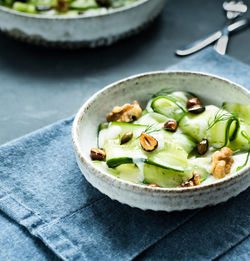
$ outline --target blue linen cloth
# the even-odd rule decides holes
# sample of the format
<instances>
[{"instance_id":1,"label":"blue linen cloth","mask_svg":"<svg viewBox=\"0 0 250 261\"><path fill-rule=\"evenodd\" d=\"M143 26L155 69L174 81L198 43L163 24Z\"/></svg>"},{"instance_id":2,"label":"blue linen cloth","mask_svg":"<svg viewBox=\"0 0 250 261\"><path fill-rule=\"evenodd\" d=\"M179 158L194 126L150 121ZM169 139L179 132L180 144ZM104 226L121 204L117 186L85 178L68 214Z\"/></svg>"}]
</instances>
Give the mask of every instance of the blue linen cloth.
<instances>
[{"instance_id":1,"label":"blue linen cloth","mask_svg":"<svg viewBox=\"0 0 250 261\"><path fill-rule=\"evenodd\" d=\"M73 260L208 260L216 259L227 260L250 260L250 254L249 240L250 226L249 189L226 203L197 210L168 213L164 212L144 211L127 206L111 200L91 186L82 175L77 166L71 142L71 128L73 117L56 123L0 147L0 209L3 213L0 217L0 236L6 234L6 238L10 241L12 236L19 239L20 245L13 250L8 248L8 241L1 240L0 260L12 260L12 251L18 251L22 260L50 260L54 259ZM220 55L209 48L168 69L189 70L207 72L228 78L250 89L250 67L229 57ZM38 243L39 239L43 242L42 249L49 248L45 256ZM23 237L29 233L33 237Z\"/></svg>"}]
</instances>

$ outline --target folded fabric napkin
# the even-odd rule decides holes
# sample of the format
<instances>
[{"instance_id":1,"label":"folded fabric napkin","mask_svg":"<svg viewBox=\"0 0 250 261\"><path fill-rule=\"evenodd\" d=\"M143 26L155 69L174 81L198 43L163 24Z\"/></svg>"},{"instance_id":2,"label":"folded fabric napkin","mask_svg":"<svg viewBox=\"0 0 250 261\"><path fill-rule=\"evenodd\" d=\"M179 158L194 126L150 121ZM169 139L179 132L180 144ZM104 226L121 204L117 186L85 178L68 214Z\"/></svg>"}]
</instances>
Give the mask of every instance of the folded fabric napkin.
<instances>
[{"instance_id":1,"label":"folded fabric napkin","mask_svg":"<svg viewBox=\"0 0 250 261\"><path fill-rule=\"evenodd\" d=\"M29 233L34 237L30 239L29 248L25 249L20 248L21 260L43 260L57 258L65 260L130 260L134 259L143 260L209 260L213 259L230 260L250 260L250 254L249 240L250 226L249 189L226 203L197 210L168 213L164 212L144 211L124 205L110 199L91 186L82 175L77 166L71 142L71 127L73 118L58 122L0 147L0 208L6 217L10 218L8 224L0 221L0 230L16 237L22 237L22 233ZM250 67L226 56L220 56L210 48L185 60L169 69L174 70L190 70L207 72L222 76L241 84L250 89ZM0 260L11 260L11 252L8 248L8 244L2 244L0 252ZM39 237L50 251L44 256L34 248ZM25 229L16 231L11 226L11 222L15 222L21 225Z\"/></svg>"}]
</instances>

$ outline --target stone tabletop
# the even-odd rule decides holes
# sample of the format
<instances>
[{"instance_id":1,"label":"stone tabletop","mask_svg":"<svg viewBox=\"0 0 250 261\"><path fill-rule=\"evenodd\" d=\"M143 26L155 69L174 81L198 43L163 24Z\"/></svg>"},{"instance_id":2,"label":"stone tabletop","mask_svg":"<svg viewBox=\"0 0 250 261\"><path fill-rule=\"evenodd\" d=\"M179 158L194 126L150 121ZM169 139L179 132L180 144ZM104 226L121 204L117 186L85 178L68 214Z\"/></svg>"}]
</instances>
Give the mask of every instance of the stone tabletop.
<instances>
[{"instance_id":1,"label":"stone tabletop","mask_svg":"<svg viewBox=\"0 0 250 261\"><path fill-rule=\"evenodd\" d=\"M2 144L56 121L74 114L81 105L89 96L85 95L84 89L88 89L90 94L94 93L105 85L130 75L153 70L161 70L186 58L176 57L174 53L175 49L204 36L224 26L225 20L221 7L223 1L213 0L169 0L161 16L142 33L117 43L110 47L94 49L81 49L72 51L66 50L49 49L31 46L12 39L0 33L0 124L1 128L0 135L0 144ZM250 65L250 28L231 37L227 54Z\"/></svg>"}]
</instances>

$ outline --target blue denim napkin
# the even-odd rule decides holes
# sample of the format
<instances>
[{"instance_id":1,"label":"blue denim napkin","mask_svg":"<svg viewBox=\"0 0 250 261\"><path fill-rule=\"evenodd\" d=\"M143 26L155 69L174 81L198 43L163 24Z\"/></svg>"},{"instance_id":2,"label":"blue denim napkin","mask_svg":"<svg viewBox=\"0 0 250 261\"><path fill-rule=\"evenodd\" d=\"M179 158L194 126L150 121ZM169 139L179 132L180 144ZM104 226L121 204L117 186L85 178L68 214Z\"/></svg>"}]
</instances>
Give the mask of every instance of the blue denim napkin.
<instances>
[{"instance_id":1,"label":"blue denim napkin","mask_svg":"<svg viewBox=\"0 0 250 261\"><path fill-rule=\"evenodd\" d=\"M223 204L198 210L167 213L163 212L144 211L127 206L111 200L91 186L82 175L77 166L71 142L71 127L73 118L58 122L0 147L0 209L9 220L9 224L0 221L0 234L5 233L14 237L20 237L21 244L22 233L29 233L35 238L30 241L28 249L19 248L21 260L46 260L53 258L53 253L59 258L65 260L181 260L209 260L213 259L230 260L250 260L250 254L249 240L250 226L249 189L238 196ZM191 70L207 72L226 77L245 86L250 89L250 67L231 58L217 54L210 48L185 60L169 69ZM40 253L35 254L35 242L39 238L51 252L44 256ZM8 247L8 243L2 243L0 253L0 260L11 260L11 251ZM11 221L20 224L20 228L17 232L11 226Z\"/></svg>"}]
</instances>

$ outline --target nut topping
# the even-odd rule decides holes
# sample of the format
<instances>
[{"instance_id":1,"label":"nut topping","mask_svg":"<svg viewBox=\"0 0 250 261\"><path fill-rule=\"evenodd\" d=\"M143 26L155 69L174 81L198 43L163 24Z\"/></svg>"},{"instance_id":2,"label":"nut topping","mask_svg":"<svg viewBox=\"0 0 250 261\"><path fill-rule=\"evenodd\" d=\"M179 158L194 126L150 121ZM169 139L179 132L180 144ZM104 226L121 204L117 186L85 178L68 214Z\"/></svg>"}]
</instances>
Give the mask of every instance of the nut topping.
<instances>
[{"instance_id":1,"label":"nut topping","mask_svg":"<svg viewBox=\"0 0 250 261\"><path fill-rule=\"evenodd\" d=\"M158 141L153 137L145 133L142 133L140 136L140 142L141 146L145 151L150 152L154 151L157 147L158 145Z\"/></svg>"},{"instance_id":2,"label":"nut topping","mask_svg":"<svg viewBox=\"0 0 250 261\"><path fill-rule=\"evenodd\" d=\"M199 114L205 111L205 107L201 104L200 100L196 97L192 97L187 100L186 106L188 110L188 112L195 114Z\"/></svg>"},{"instance_id":3,"label":"nut topping","mask_svg":"<svg viewBox=\"0 0 250 261\"><path fill-rule=\"evenodd\" d=\"M131 140L133 136L133 132L128 132L126 133L122 136L120 144L121 144L121 145L126 143Z\"/></svg>"},{"instance_id":4,"label":"nut topping","mask_svg":"<svg viewBox=\"0 0 250 261\"><path fill-rule=\"evenodd\" d=\"M96 0L96 2L99 6L106 7L110 7L110 4L111 6L110 0Z\"/></svg>"},{"instance_id":5,"label":"nut topping","mask_svg":"<svg viewBox=\"0 0 250 261\"><path fill-rule=\"evenodd\" d=\"M67 12L69 8L69 4L68 4L67 0L57 0L57 5L56 3L55 9L60 12Z\"/></svg>"},{"instance_id":6,"label":"nut topping","mask_svg":"<svg viewBox=\"0 0 250 261\"><path fill-rule=\"evenodd\" d=\"M154 183L150 184L149 184L146 186L153 187L160 187L158 184Z\"/></svg>"},{"instance_id":7,"label":"nut topping","mask_svg":"<svg viewBox=\"0 0 250 261\"><path fill-rule=\"evenodd\" d=\"M193 176L192 178L187 180L183 182L182 183L179 187L190 187L200 185L201 174L197 173L199 172L194 171L192 172Z\"/></svg>"},{"instance_id":8,"label":"nut topping","mask_svg":"<svg viewBox=\"0 0 250 261\"><path fill-rule=\"evenodd\" d=\"M169 121L165 123L163 128L168 131L173 132L175 132L177 130L178 124L175 120L169 120Z\"/></svg>"},{"instance_id":9,"label":"nut topping","mask_svg":"<svg viewBox=\"0 0 250 261\"><path fill-rule=\"evenodd\" d=\"M193 114L199 114L205 111L205 107L200 105L196 105L192 106L192 107L188 109L188 113L189 112Z\"/></svg>"},{"instance_id":10,"label":"nut topping","mask_svg":"<svg viewBox=\"0 0 250 261\"><path fill-rule=\"evenodd\" d=\"M103 150L96 148L92 148L90 152L90 156L92 160L104 161L106 156L106 154Z\"/></svg>"},{"instance_id":11,"label":"nut topping","mask_svg":"<svg viewBox=\"0 0 250 261\"><path fill-rule=\"evenodd\" d=\"M186 105L187 109L188 109L196 105L201 105L201 104L200 100L196 97L191 97L193 98L189 98L187 101Z\"/></svg>"},{"instance_id":12,"label":"nut topping","mask_svg":"<svg viewBox=\"0 0 250 261\"><path fill-rule=\"evenodd\" d=\"M213 164L211 170L212 174L213 172L214 177L219 179L225 177L225 175L230 173L232 164L233 164L234 160L232 157L230 157L233 153L233 152L230 148L226 147L224 147L219 150L221 151L217 151L213 154L212 159Z\"/></svg>"},{"instance_id":13,"label":"nut topping","mask_svg":"<svg viewBox=\"0 0 250 261\"><path fill-rule=\"evenodd\" d=\"M142 112L142 110L140 106L137 101L134 101L132 105L130 104L125 104L122 106L115 106L112 111L112 112L107 115L107 121L109 122L113 121L126 122L131 122L137 119L141 116Z\"/></svg>"},{"instance_id":14,"label":"nut topping","mask_svg":"<svg viewBox=\"0 0 250 261\"><path fill-rule=\"evenodd\" d=\"M209 147L209 143L207 139L202 139L202 141L200 141L197 147L197 150L200 155L203 155L207 152Z\"/></svg>"}]
</instances>

